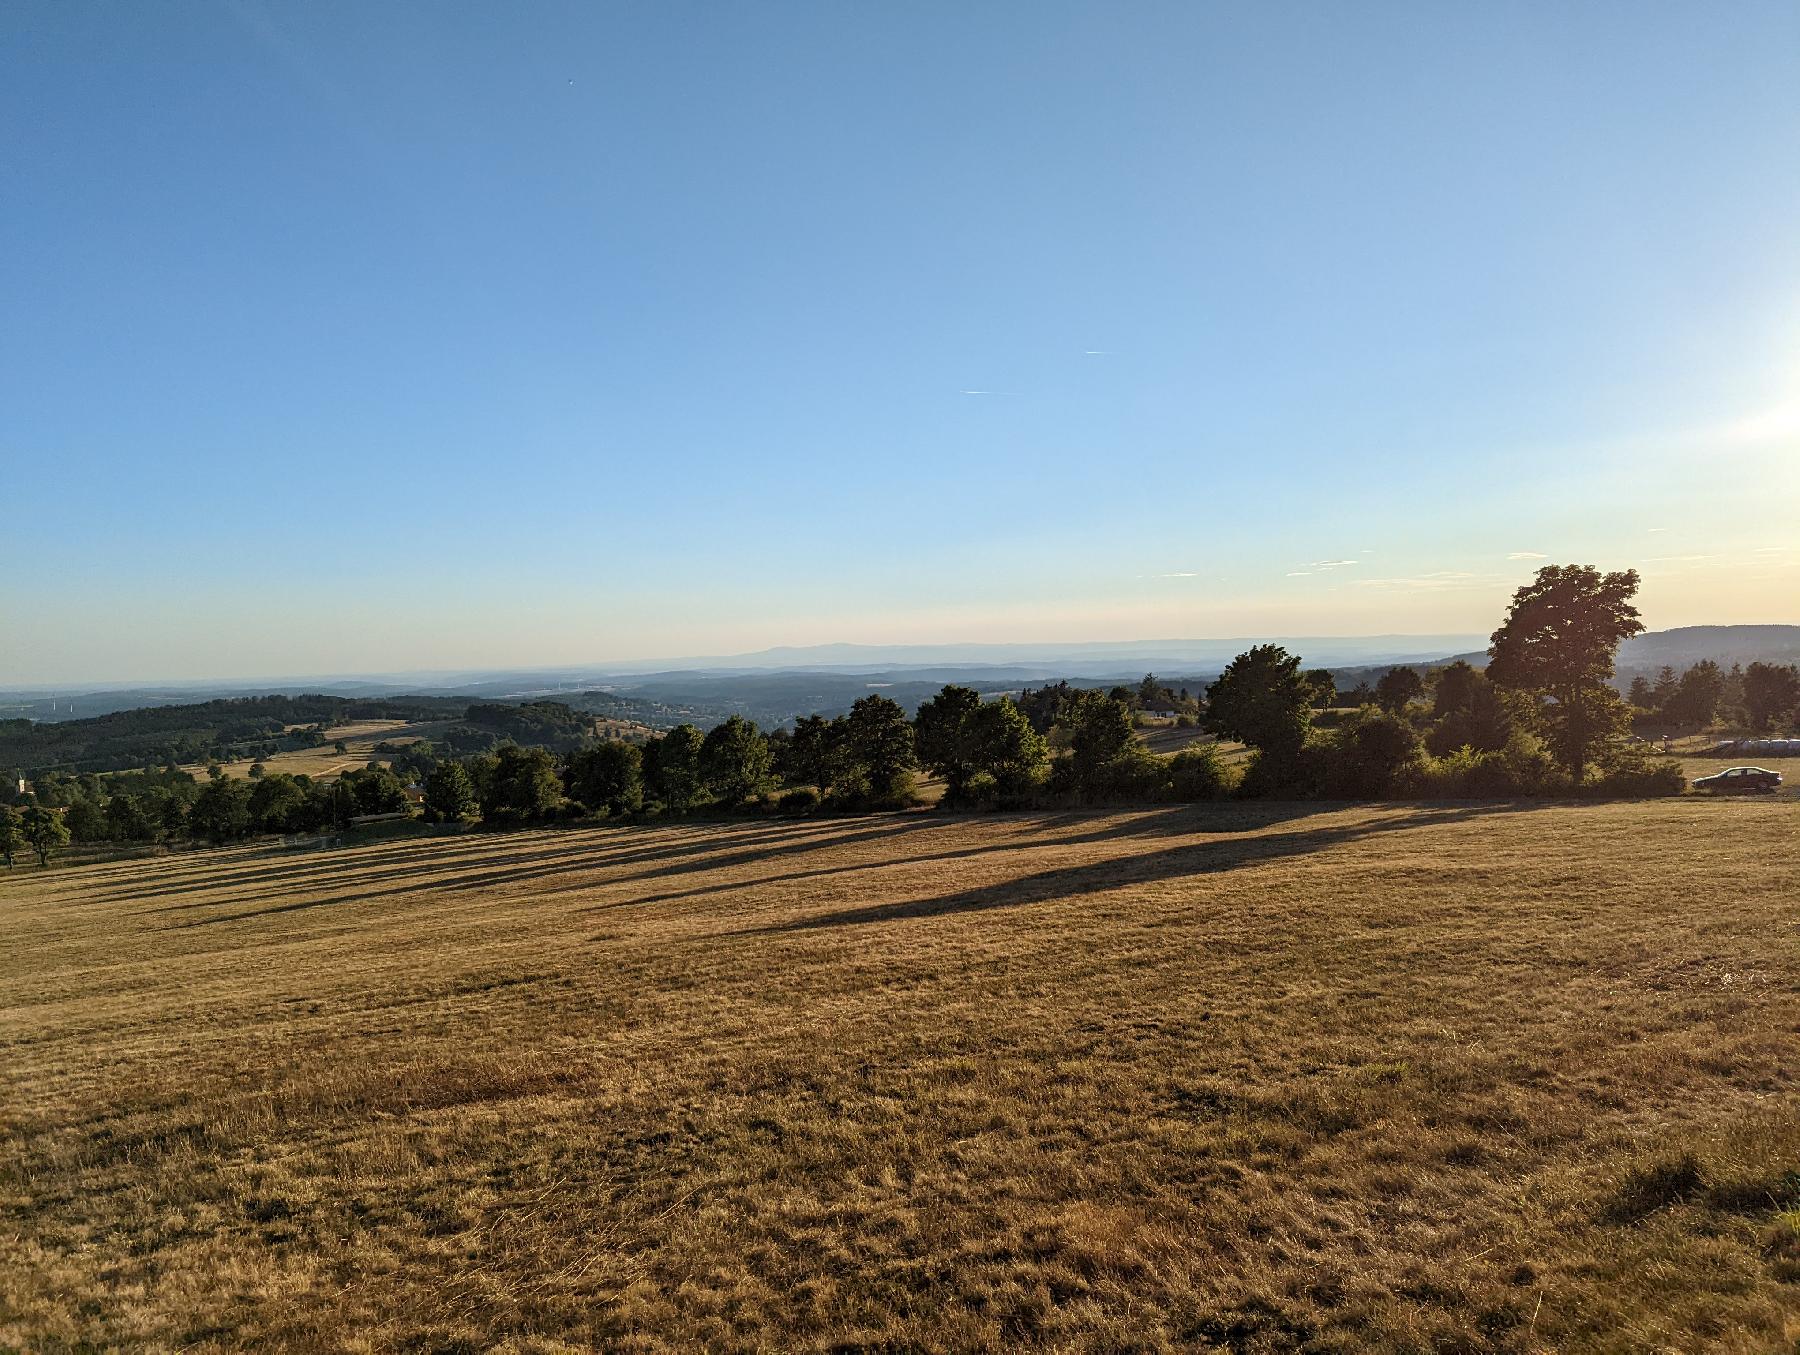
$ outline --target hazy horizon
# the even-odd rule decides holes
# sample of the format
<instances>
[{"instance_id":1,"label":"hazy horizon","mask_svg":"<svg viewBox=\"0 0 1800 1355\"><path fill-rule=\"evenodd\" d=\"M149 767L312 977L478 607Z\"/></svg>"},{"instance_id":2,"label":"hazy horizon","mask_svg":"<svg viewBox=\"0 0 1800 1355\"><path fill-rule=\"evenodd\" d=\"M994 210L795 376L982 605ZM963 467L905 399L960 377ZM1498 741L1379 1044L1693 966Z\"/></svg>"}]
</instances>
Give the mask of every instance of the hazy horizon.
<instances>
[{"instance_id":1,"label":"hazy horizon","mask_svg":"<svg viewBox=\"0 0 1800 1355\"><path fill-rule=\"evenodd\" d=\"M86 685L93 690L214 684L436 678L575 672L630 674L675 669L687 664L724 668L739 660L766 660L760 667L773 666L775 655L815 655L822 651L866 651L892 666L1004 665L1006 660L947 657L979 650L1049 655L1091 653L1096 660L1111 652L1122 658L1189 647L1213 647L1226 657L1229 647L1278 642L1366 646L1373 652L1435 654L1440 647L1486 641L1484 636L1454 634L1310 636L1264 634L1260 635L1139 638L1108 640L871 644L832 642L801 646L780 645L729 653L622 657L551 664L459 665L433 668L367 669L238 673L226 672L179 676L153 674L125 677L79 677L52 683L0 683L0 691L73 691Z\"/></svg>"},{"instance_id":2,"label":"hazy horizon","mask_svg":"<svg viewBox=\"0 0 1800 1355\"><path fill-rule=\"evenodd\" d=\"M541 6L527 23L471 7L179 3L139 9L22 2L0 14L0 126L13 188L0 227L8 324L0 339L8 579L0 600L0 684L577 665L824 643L1066 642L1157 635L1489 633L1539 563L1639 568L1649 627L1800 620L1800 103L1793 96L1800 9L1776 3L1710 8L1213 9L1194 6Z\"/></svg>"},{"instance_id":3,"label":"hazy horizon","mask_svg":"<svg viewBox=\"0 0 1800 1355\"><path fill-rule=\"evenodd\" d=\"M1010 668L1069 669L1067 676L1117 658L1120 672L1152 660L1169 675L1177 665L1216 666L1247 647L1270 643L1288 646L1310 663L1341 668L1388 662L1416 662L1486 649L1489 636L1472 633L1314 635L1267 632L1236 635L1091 640L890 644L825 643L710 654L631 656L558 663L520 663L419 668L205 673L185 675L83 676L57 682L0 683L0 692L44 696L67 693L273 685L414 682L453 686L456 681L560 675L627 677L684 671L744 672ZM1800 623L1737 623L1745 628L1796 626ZM1649 630L1646 639L1665 631Z\"/></svg>"}]
</instances>

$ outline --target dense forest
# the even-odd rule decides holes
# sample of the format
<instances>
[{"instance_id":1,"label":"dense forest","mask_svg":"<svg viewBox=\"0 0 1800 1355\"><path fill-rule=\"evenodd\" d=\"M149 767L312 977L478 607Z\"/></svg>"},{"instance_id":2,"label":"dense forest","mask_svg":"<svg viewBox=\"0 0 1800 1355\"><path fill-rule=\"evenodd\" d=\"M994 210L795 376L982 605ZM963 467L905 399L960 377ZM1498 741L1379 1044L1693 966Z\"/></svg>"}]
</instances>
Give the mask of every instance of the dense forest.
<instances>
[{"instance_id":1,"label":"dense forest","mask_svg":"<svg viewBox=\"0 0 1800 1355\"><path fill-rule=\"evenodd\" d=\"M575 708L560 702L469 702L461 698L422 696L355 698L315 695L232 698L193 704L148 707L76 720L38 723L22 719L0 720L0 770L15 777L150 769L187 764L263 759L279 752L318 746L329 727L366 720L450 721L438 738L451 751L471 754L509 741L566 751L582 743L597 716L649 725L655 719L666 725L681 723L650 703L603 693L584 693Z\"/></svg>"},{"instance_id":2,"label":"dense forest","mask_svg":"<svg viewBox=\"0 0 1800 1355\"><path fill-rule=\"evenodd\" d=\"M458 717L466 708L466 701L432 697L362 698L305 695L234 698L195 704L146 707L78 720L39 723L21 719L0 721L0 768L16 768L26 775L54 769L75 772L121 770L174 764L258 757L319 742L315 730L359 720L432 720Z\"/></svg>"}]
</instances>

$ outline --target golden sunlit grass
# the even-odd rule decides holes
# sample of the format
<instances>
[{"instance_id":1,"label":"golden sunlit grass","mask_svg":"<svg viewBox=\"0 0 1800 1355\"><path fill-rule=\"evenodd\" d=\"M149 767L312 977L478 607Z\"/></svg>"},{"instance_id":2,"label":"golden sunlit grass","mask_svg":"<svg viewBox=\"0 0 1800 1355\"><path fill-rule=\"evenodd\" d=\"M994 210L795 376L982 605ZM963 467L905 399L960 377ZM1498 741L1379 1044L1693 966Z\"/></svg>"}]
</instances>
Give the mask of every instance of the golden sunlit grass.
<instances>
[{"instance_id":1,"label":"golden sunlit grass","mask_svg":"<svg viewBox=\"0 0 1800 1355\"><path fill-rule=\"evenodd\" d=\"M1789 802L1692 800L1568 806L1217 806L1092 815L878 818L465 836L306 854L247 849L39 873L4 883L3 995L8 1149L0 1191L0 1342L25 1350L673 1351L678 1350L1767 1350L1800 1340L1800 821Z\"/></svg>"},{"instance_id":2,"label":"golden sunlit grass","mask_svg":"<svg viewBox=\"0 0 1800 1355\"><path fill-rule=\"evenodd\" d=\"M434 737L446 727L447 722L410 722L399 720L369 720L334 727L326 731L328 742L321 746L282 751L260 759L266 772L308 776L317 779L333 779L346 770L360 770L373 760L387 763L392 759L374 752L375 745L384 742L403 745ZM242 759L219 764L228 777L245 778L259 759ZM192 775L204 779L209 764L195 763L183 768ZM346 751L340 754L334 747L339 740L345 743Z\"/></svg>"}]
</instances>

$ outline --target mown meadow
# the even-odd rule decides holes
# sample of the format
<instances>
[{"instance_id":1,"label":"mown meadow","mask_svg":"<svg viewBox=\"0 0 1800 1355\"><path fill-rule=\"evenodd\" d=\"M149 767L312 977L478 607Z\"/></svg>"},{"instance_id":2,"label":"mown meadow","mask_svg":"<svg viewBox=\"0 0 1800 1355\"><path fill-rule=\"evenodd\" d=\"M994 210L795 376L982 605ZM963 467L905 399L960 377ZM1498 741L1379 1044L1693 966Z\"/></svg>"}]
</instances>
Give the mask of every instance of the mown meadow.
<instances>
[{"instance_id":1,"label":"mown meadow","mask_svg":"<svg viewBox=\"0 0 1800 1355\"><path fill-rule=\"evenodd\" d=\"M554 1351L795 1350L1768 1350L1800 1339L1799 826L1789 802L1332 805L1248 803L1057 815L930 815L527 831L299 853L249 847L22 875L6 882L0 958L6 1151L0 1185L0 1346L26 1350Z\"/></svg>"}]
</instances>

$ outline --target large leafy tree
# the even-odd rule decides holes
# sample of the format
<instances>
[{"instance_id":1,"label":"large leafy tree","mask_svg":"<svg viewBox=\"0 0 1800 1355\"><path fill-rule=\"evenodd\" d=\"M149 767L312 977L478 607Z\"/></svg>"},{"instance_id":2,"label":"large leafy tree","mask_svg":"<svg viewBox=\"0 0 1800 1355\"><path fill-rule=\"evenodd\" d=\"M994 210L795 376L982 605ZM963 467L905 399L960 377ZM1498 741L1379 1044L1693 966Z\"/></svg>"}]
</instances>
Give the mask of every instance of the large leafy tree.
<instances>
[{"instance_id":1,"label":"large leafy tree","mask_svg":"<svg viewBox=\"0 0 1800 1355\"><path fill-rule=\"evenodd\" d=\"M936 697L921 706L915 723L915 740L920 763L946 779L948 804L966 800L972 780L978 775L990 775L1003 791L1016 791L1032 781L1047 759L1047 744L1017 705L1005 698L983 703L976 692L966 687L946 686ZM1128 734L1131 717L1129 709L1120 706Z\"/></svg>"},{"instance_id":2,"label":"large leafy tree","mask_svg":"<svg viewBox=\"0 0 1800 1355\"><path fill-rule=\"evenodd\" d=\"M1466 747L1485 752L1505 748L1515 729L1515 707L1525 699L1498 691L1482 671L1460 659L1435 673L1432 710L1435 720L1427 739L1429 749L1440 757Z\"/></svg>"},{"instance_id":3,"label":"large leafy tree","mask_svg":"<svg viewBox=\"0 0 1800 1355\"><path fill-rule=\"evenodd\" d=\"M1064 703L1057 726L1069 749L1067 772L1078 795L1085 798L1104 790L1116 765L1142 748L1135 731L1132 707L1111 694L1091 689L1075 690Z\"/></svg>"},{"instance_id":4,"label":"large leafy tree","mask_svg":"<svg viewBox=\"0 0 1800 1355\"><path fill-rule=\"evenodd\" d=\"M307 797L305 789L290 776L278 774L262 777L251 792L248 805L252 820L257 827L266 832L298 831Z\"/></svg>"},{"instance_id":5,"label":"large leafy tree","mask_svg":"<svg viewBox=\"0 0 1800 1355\"><path fill-rule=\"evenodd\" d=\"M1364 709L1337 731L1334 739L1336 756L1331 766L1329 791L1352 798L1382 798L1404 790L1421 763L1423 748L1418 734L1402 713L1394 709Z\"/></svg>"},{"instance_id":6,"label":"large leafy tree","mask_svg":"<svg viewBox=\"0 0 1800 1355\"><path fill-rule=\"evenodd\" d=\"M1424 695L1425 687L1423 679L1417 670L1409 666L1400 666L1391 669L1378 680L1375 687L1376 702L1382 709L1391 713L1403 712L1410 703Z\"/></svg>"},{"instance_id":7,"label":"large leafy tree","mask_svg":"<svg viewBox=\"0 0 1800 1355\"><path fill-rule=\"evenodd\" d=\"M408 804L404 783L387 767L372 763L363 770L346 773L342 780L353 786L358 814L394 813L404 811Z\"/></svg>"},{"instance_id":8,"label":"large leafy tree","mask_svg":"<svg viewBox=\"0 0 1800 1355\"><path fill-rule=\"evenodd\" d=\"M920 765L945 779L947 800L958 803L966 797L969 782L980 768L980 751L975 742L970 722L982 705L979 693L969 687L946 685L936 696L919 707L914 726L916 749Z\"/></svg>"},{"instance_id":9,"label":"large leafy tree","mask_svg":"<svg viewBox=\"0 0 1800 1355\"><path fill-rule=\"evenodd\" d=\"M754 722L736 714L706 733L700 752L700 770L707 789L726 805L737 805L766 790L772 782L772 760L767 741Z\"/></svg>"},{"instance_id":10,"label":"large leafy tree","mask_svg":"<svg viewBox=\"0 0 1800 1355\"><path fill-rule=\"evenodd\" d=\"M1302 676L1312 692L1312 703L1315 708L1324 709L1334 706L1337 700L1336 680L1331 670L1320 668L1306 671Z\"/></svg>"},{"instance_id":11,"label":"large leafy tree","mask_svg":"<svg viewBox=\"0 0 1800 1355\"><path fill-rule=\"evenodd\" d=\"M994 777L1002 790L1017 790L1031 782L1048 760L1048 747L1045 739L1034 730L1022 709L1005 697L982 704L970 714L965 724L965 730L974 748L979 769Z\"/></svg>"},{"instance_id":12,"label":"large leafy tree","mask_svg":"<svg viewBox=\"0 0 1800 1355\"><path fill-rule=\"evenodd\" d=\"M220 844L245 836L253 828L250 808L251 790L247 782L227 779L211 781L202 788L195 800L189 815L189 829L192 834Z\"/></svg>"},{"instance_id":13,"label":"large leafy tree","mask_svg":"<svg viewBox=\"0 0 1800 1355\"><path fill-rule=\"evenodd\" d=\"M900 788L903 775L915 765L913 731L902 707L891 699L876 693L855 702L846 720L846 747L851 761L871 792L877 795L891 794Z\"/></svg>"},{"instance_id":14,"label":"large leafy tree","mask_svg":"<svg viewBox=\"0 0 1800 1355\"><path fill-rule=\"evenodd\" d=\"M1682 675L1667 710L1669 717L1678 723L1705 726L1716 720L1725 692L1725 675L1714 660L1701 660L1687 669Z\"/></svg>"},{"instance_id":15,"label":"large leafy tree","mask_svg":"<svg viewBox=\"0 0 1800 1355\"><path fill-rule=\"evenodd\" d=\"M568 793L589 810L621 815L633 812L641 805L643 792L642 755L634 744L608 740L570 754L565 780Z\"/></svg>"},{"instance_id":16,"label":"large leafy tree","mask_svg":"<svg viewBox=\"0 0 1800 1355\"><path fill-rule=\"evenodd\" d=\"M1575 782L1583 780L1595 738L1610 729L1616 699L1608 686L1620 642L1645 629L1632 602L1640 582L1636 570L1603 573L1592 566L1569 565L1541 567L1533 582L1516 590L1505 622L1492 636L1488 677L1492 683L1553 701L1557 749L1566 770Z\"/></svg>"},{"instance_id":17,"label":"large leafy tree","mask_svg":"<svg viewBox=\"0 0 1800 1355\"><path fill-rule=\"evenodd\" d=\"M61 815L37 805L31 805L23 811L20 821L21 835L37 856L41 866L47 866L51 853L69 842L70 836Z\"/></svg>"},{"instance_id":18,"label":"large leafy tree","mask_svg":"<svg viewBox=\"0 0 1800 1355\"><path fill-rule=\"evenodd\" d=\"M1743 695L1751 726L1759 731L1768 730L1776 720L1791 717L1800 719L1800 667L1753 661L1743 670Z\"/></svg>"},{"instance_id":19,"label":"large leafy tree","mask_svg":"<svg viewBox=\"0 0 1800 1355\"><path fill-rule=\"evenodd\" d=\"M24 841L19 813L9 806L0 805L0 858L9 869L13 867L15 854Z\"/></svg>"},{"instance_id":20,"label":"large leafy tree","mask_svg":"<svg viewBox=\"0 0 1800 1355\"><path fill-rule=\"evenodd\" d=\"M480 803L475 784L468 771L458 762L450 761L439 764L429 775L425 783L424 804L428 815L438 821L454 823L469 819L478 812Z\"/></svg>"},{"instance_id":21,"label":"large leafy tree","mask_svg":"<svg viewBox=\"0 0 1800 1355\"><path fill-rule=\"evenodd\" d=\"M1259 645L1234 658L1208 690L1208 724L1215 732L1254 747L1271 758L1286 759L1297 755L1305 742L1315 690L1300 670L1301 659L1277 645Z\"/></svg>"},{"instance_id":22,"label":"large leafy tree","mask_svg":"<svg viewBox=\"0 0 1800 1355\"><path fill-rule=\"evenodd\" d=\"M151 839L155 834L155 828L142 797L128 794L119 794L111 797L105 806L110 836L119 841L138 841Z\"/></svg>"},{"instance_id":23,"label":"large leafy tree","mask_svg":"<svg viewBox=\"0 0 1800 1355\"><path fill-rule=\"evenodd\" d=\"M692 806L701 789L700 754L704 738L698 728L691 724L682 724L647 746L644 757L644 776L650 792L673 812L684 812Z\"/></svg>"},{"instance_id":24,"label":"large leafy tree","mask_svg":"<svg viewBox=\"0 0 1800 1355\"><path fill-rule=\"evenodd\" d=\"M72 837L77 843L92 843L104 841L110 836L110 829L102 806L93 800L83 798L72 801L63 819Z\"/></svg>"},{"instance_id":25,"label":"large leafy tree","mask_svg":"<svg viewBox=\"0 0 1800 1355\"><path fill-rule=\"evenodd\" d=\"M790 782L815 785L821 796L827 796L841 773L846 741L846 723L843 719L831 720L816 713L798 719L787 747L785 772Z\"/></svg>"},{"instance_id":26,"label":"large leafy tree","mask_svg":"<svg viewBox=\"0 0 1800 1355\"><path fill-rule=\"evenodd\" d=\"M563 787L557 774L554 756L548 750L508 744L496 749L492 783L483 791L482 808L484 818L503 823L533 822L549 817L563 800Z\"/></svg>"}]
</instances>

